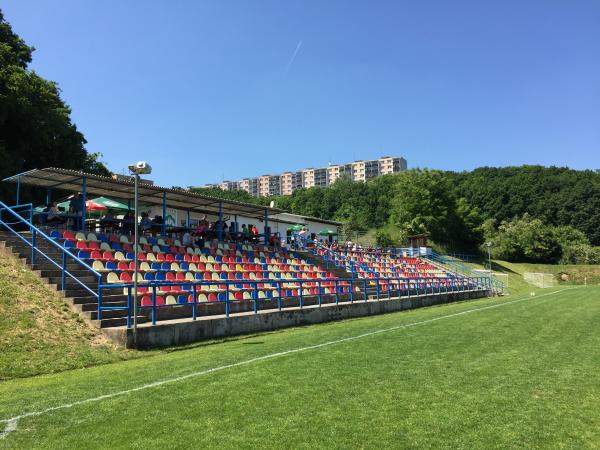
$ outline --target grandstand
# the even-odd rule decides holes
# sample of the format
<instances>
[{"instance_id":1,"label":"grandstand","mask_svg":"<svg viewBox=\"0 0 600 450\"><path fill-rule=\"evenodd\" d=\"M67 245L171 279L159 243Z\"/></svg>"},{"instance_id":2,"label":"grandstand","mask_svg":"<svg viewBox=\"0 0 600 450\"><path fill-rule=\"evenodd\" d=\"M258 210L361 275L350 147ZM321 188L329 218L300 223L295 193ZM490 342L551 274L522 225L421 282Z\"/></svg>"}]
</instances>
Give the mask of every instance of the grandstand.
<instances>
[{"instance_id":1,"label":"grandstand","mask_svg":"<svg viewBox=\"0 0 600 450\"><path fill-rule=\"evenodd\" d=\"M73 308L115 340L131 345L131 327L137 330L134 336L146 336L146 346L188 342L198 339L383 312L487 295L490 291L486 277L472 277L456 274L409 249L371 253L329 249L310 237L294 235L294 250L272 245L273 224L290 224L290 214L280 210L201 196L184 191L144 185L142 194L147 202L186 216L186 224L165 225L153 235L142 236L137 245L138 271L134 262L136 246L132 235L122 232L98 232L87 229L71 230L44 228L34 222L33 204L10 206L0 202L0 241L24 258L49 283L64 293L67 301ZM18 189L22 184L75 190L82 181L84 194L91 193L124 200L131 192L130 183L92 175L58 169L44 169L5 179L17 182ZM221 233L199 246L194 243L183 245L179 233L189 229L191 215L209 214L222 221L224 211L237 220L263 220L262 242L230 241ZM314 226L323 226L332 222L303 217Z\"/></svg>"}]
</instances>

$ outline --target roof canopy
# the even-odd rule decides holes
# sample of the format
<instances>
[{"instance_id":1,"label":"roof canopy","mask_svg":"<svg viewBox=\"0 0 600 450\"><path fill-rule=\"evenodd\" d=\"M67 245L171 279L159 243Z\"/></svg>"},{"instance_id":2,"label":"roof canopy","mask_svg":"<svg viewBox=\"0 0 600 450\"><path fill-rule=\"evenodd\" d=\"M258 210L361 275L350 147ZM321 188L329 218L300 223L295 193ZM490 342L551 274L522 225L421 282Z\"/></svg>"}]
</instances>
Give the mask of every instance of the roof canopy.
<instances>
[{"instance_id":1,"label":"roof canopy","mask_svg":"<svg viewBox=\"0 0 600 450\"><path fill-rule=\"evenodd\" d=\"M133 182L117 180L107 177L72 170L57 168L46 168L44 169L35 169L5 178L3 181L35 186L42 188L52 188L75 192L82 191L83 180L85 177L86 193L89 199L91 195L105 196L133 202ZM163 205L163 196L165 196L167 207L186 211L213 214L218 214L220 203L224 214L260 218L264 217L265 212L269 215L279 214L286 211L280 209L206 196L179 189L168 188L146 184L141 181L138 187L140 202L149 205Z\"/></svg>"}]
</instances>

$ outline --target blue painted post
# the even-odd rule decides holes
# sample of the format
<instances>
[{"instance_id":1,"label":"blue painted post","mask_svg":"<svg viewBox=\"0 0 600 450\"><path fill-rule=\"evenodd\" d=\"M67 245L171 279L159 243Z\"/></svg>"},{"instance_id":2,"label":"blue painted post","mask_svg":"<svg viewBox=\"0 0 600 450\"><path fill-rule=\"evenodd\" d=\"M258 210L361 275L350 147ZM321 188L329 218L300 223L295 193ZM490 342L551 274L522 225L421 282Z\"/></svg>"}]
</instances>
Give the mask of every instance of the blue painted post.
<instances>
[{"instance_id":1,"label":"blue painted post","mask_svg":"<svg viewBox=\"0 0 600 450\"><path fill-rule=\"evenodd\" d=\"M257 314L258 308L257 302L258 294L258 283L254 282L253 285L253 301L254 313Z\"/></svg>"},{"instance_id":2,"label":"blue painted post","mask_svg":"<svg viewBox=\"0 0 600 450\"><path fill-rule=\"evenodd\" d=\"M97 320L102 320L102 289L101 285L102 281L102 275L98 275L98 297L97 316Z\"/></svg>"},{"instance_id":3,"label":"blue painted post","mask_svg":"<svg viewBox=\"0 0 600 450\"><path fill-rule=\"evenodd\" d=\"M162 213L163 221L161 231L162 236L166 236L166 192L163 192L163 196Z\"/></svg>"},{"instance_id":4,"label":"blue painted post","mask_svg":"<svg viewBox=\"0 0 600 450\"><path fill-rule=\"evenodd\" d=\"M282 309L281 292L281 282L279 282L278 285L278 310L281 311Z\"/></svg>"},{"instance_id":5,"label":"blue painted post","mask_svg":"<svg viewBox=\"0 0 600 450\"><path fill-rule=\"evenodd\" d=\"M228 319L229 317L229 312L230 314L229 307L229 285L227 282L226 286L225 301L225 314Z\"/></svg>"},{"instance_id":6,"label":"blue painted post","mask_svg":"<svg viewBox=\"0 0 600 450\"><path fill-rule=\"evenodd\" d=\"M299 294L299 305L302 310L303 307L303 290L302 281L300 281Z\"/></svg>"},{"instance_id":7,"label":"blue painted post","mask_svg":"<svg viewBox=\"0 0 600 450\"><path fill-rule=\"evenodd\" d=\"M65 280L66 260L66 249L63 249L62 256L62 264L61 283L61 290L65 290Z\"/></svg>"},{"instance_id":8,"label":"blue painted post","mask_svg":"<svg viewBox=\"0 0 600 450\"><path fill-rule=\"evenodd\" d=\"M336 301L336 305L339 304L339 287L338 280L335 280L334 283L335 291Z\"/></svg>"},{"instance_id":9,"label":"blue painted post","mask_svg":"<svg viewBox=\"0 0 600 450\"><path fill-rule=\"evenodd\" d=\"M85 177L82 177L82 201L81 222L81 230L85 231L86 212L87 192L87 177L83 176Z\"/></svg>"},{"instance_id":10,"label":"blue painted post","mask_svg":"<svg viewBox=\"0 0 600 450\"><path fill-rule=\"evenodd\" d=\"M152 325L156 325L156 286L153 286L152 289L152 312L151 310ZM137 273L133 275L137 277Z\"/></svg>"},{"instance_id":11,"label":"blue painted post","mask_svg":"<svg viewBox=\"0 0 600 450\"><path fill-rule=\"evenodd\" d=\"M266 208L264 211L264 244L267 245L268 245L269 241L268 230L268 212Z\"/></svg>"},{"instance_id":12,"label":"blue painted post","mask_svg":"<svg viewBox=\"0 0 600 450\"><path fill-rule=\"evenodd\" d=\"M18 176L17 179L17 186L16 197L16 201L15 205L19 205L20 199L20 176Z\"/></svg>"},{"instance_id":13,"label":"blue painted post","mask_svg":"<svg viewBox=\"0 0 600 450\"><path fill-rule=\"evenodd\" d=\"M391 298L391 279L388 279L387 287L387 291L388 299L389 301Z\"/></svg>"},{"instance_id":14,"label":"blue painted post","mask_svg":"<svg viewBox=\"0 0 600 450\"><path fill-rule=\"evenodd\" d=\"M379 278L377 278L376 281L376 296L377 300L380 300L380 291Z\"/></svg>"},{"instance_id":15,"label":"blue painted post","mask_svg":"<svg viewBox=\"0 0 600 450\"><path fill-rule=\"evenodd\" d=\"M364 296L364 300L366 303L368 299L367 290L367 280L365 279L363 279L363 288Z\"/></svg>"},{"instance_id":16,"label":"blue painted post","mask_svg":"<svg viewBox=\"0 0 600 450\"><path fill-rule=\"evenodd\" d=\"M322 304L322 297L321 286L321 282L322 281L318 280L318 305L321 306Z\"/></svg>"},{"instance_id":17,"label":"blue painted post","mask_svg":"<svg viewBox=\"0 0 600 450\"><path fill-rule=\"evenodd\" d=\"M197 316L197 284L193 284L192 286L193 290L193 307L192 316L193 320L196 320ZM189 210L188 212L188 218L189 216Z\"/></svg>"},{"instance_id":18,"label":"blue painted post","mask_svg":"<svg viewBox=\"0 0 600 450\"><path fill-rule=\"evenodd\" d=\"M131 288L130 286L126 289L128 289L127 302L127 327L128 329L132 327L132 322L131 309L132 305L131 298Z\"/></svg>"},{"instance_id":19,"label":"blue painted post","mask_svg":"<svg viewBox=\"0 0 600 450\"><path fill-rule=\"evenodd\" d=\"M32 228L32 249L31 262L32 266L35 265L36 257L36 232L35 228Z\"/></svg>"},{"instance_id":20,"label":"blue painted post","mask_svg":"<svg viewBox=\"0 0 600 450\"><path fill-rule=\"evenodd\" d=\"M223 235L223 225L222 221L223 219L222 202L220 202L219 205L219 214L218 218L219 222L218 235L218 240L221 241L222 241Z\"/></svg>"}]
</instances>

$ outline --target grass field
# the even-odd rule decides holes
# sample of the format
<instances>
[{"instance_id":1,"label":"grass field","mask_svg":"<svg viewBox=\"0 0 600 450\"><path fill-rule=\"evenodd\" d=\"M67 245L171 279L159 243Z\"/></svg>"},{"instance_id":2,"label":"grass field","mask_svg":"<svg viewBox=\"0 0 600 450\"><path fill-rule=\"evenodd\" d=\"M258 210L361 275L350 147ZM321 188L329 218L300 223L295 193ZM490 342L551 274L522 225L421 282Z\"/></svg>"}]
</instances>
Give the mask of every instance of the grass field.
<instances>
[{"instance_id":1,"label":"grass field","mask_svg":"<svg viewBox=\"0 0 600 450\"><path fill-rule=\"evenodd\" d=\"M526 295L480 300L295 329L200 345L140 359L0 383L0 428L13 430L0 439L0 448L264 448L440 447L445 448L594 448L600 447L600 287L551 289L532 297Z\"/></svg>"}]
</instances>

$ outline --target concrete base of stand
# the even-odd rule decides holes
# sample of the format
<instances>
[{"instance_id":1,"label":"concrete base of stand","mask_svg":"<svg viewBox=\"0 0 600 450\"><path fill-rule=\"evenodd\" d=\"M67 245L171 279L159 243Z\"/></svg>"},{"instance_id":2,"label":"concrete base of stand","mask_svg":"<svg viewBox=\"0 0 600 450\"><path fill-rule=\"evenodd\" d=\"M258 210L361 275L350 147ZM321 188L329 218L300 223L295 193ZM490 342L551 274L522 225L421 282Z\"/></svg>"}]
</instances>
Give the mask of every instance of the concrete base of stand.
<instances>
[{"instance_id":1,"label":"concrete base of stand","mask_svg":"<svg viewBox=\"0 0 600 450\"><path fill-rule=\"evenodd\" d=\"M243 312L226 317L222 315L199 317L195 320L189 319L166 320L153 325L147 322L137 327L137 348L147 348L169 346L189 343L201 340L268 331L284 328L380 314L490 296L492 291L484 290L474 290L461 292L434 294L389 299L348 302L307 306L301 309L297 307L286 308L282 310L275 309L263 310L256 314L252 312ZM102 330L112 339L130 348L133 347L133 330L121 327Z\"/></svg>"}]
</instances>

